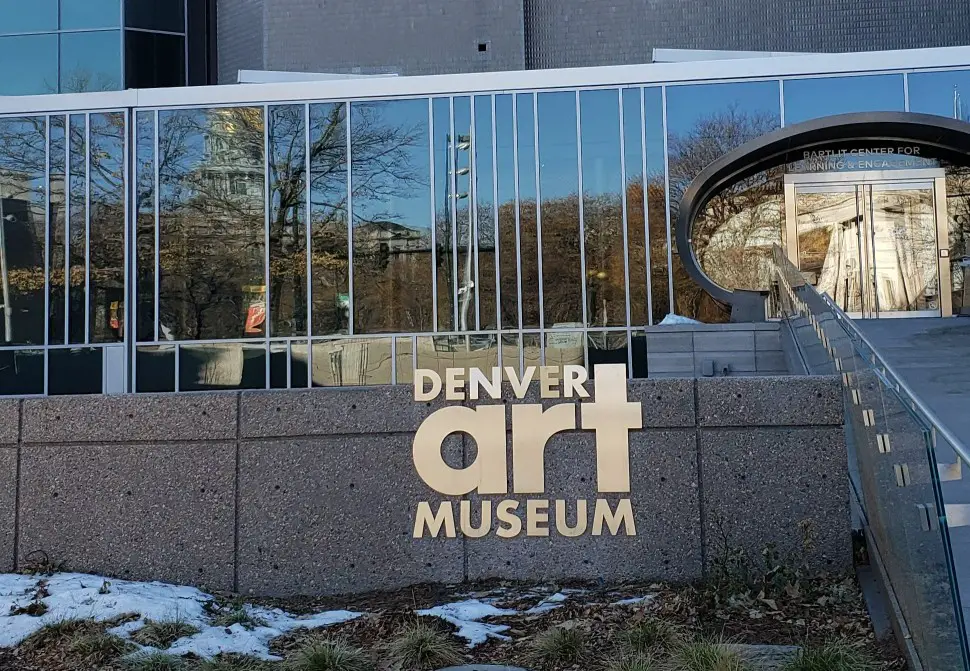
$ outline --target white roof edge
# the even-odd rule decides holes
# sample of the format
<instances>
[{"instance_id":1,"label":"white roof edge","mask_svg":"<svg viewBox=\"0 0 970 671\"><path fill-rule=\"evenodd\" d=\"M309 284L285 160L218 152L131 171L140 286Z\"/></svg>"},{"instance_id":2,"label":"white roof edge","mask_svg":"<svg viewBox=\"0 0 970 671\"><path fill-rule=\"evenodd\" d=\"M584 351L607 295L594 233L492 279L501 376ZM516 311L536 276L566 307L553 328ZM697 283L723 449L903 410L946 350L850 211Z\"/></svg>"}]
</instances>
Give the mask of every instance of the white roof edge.
<instances>
[{"instance_id":1,"label":"white roof edge","mask_svg":"<svg viewBox=\"0 0 970 671\"><path fill-rule=\"evenodd\" d=\"M247 84L277 83L311 81L325 81L357 79L396 77L396 73L376 74L319 73L313 72L279 71L260 70L238 70L237 83Z\"/></svg>"},{"instance_id":2,"label":"white roof edge","mask_svg":"<svg viewBox=\"0 0 970 671\"><path fill-rule=\"evenodd\" d=\"M922 69L970 67L970 46L873 52L802 55L779 58L756 58L561 69L356 79L129 90L117 92L0 97L0 115L138 107L146 108L206 106L320 100L405 97L514 91L518 90L637 85L678 84L719 80L785 77L807 75L835 75L874 71L908 71Z\"/></svg>"},{"instance_id":3,"label":"white roof edge","mask_svg":"<svg viewBox=\"0 0 970 671\"><path fill-rule=\"evenodd\" d=\"M817 55L819 52L778 52L722 50L673 49L656 48L652 50L652 63L674 63L719 60L730 60L795 56Z\"/></svg>"}]
</instances>

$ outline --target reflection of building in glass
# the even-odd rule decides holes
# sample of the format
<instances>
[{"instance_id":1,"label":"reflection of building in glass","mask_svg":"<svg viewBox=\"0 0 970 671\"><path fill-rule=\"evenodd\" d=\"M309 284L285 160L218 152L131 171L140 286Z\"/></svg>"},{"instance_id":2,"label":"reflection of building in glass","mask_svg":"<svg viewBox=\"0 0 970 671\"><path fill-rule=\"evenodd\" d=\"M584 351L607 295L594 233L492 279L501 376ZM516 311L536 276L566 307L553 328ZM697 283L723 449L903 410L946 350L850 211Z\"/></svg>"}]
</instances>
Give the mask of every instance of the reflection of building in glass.
<instances>
[{"instance_id":1,"label":"reflection of building in glass","mask_svg":"<svg viewBox=\"0 0 970 671\"><path fill-rule=\"evenodd\" d=\"M0 11L0 71L5 72L0 87L0 95L20 95L90 91L108 91L138 88L207 84L215 79L214 20L215 0L78 0L34 0L30 2L6 3Z\"/></svg>"},{"instance_id":2,"label":"reflection of building in glass","mask_svg":"<svg viewBox=\"0 0 970 671\"><path fill-rule=\"evenodd\" d=\"M770 249L779 243L817 286L862 316L957 313L963 302L963 276L954 271L970 242L970 167L936 159L927 147L893 144L891 156L922 157L928 162L861 170L791 168L805 156L784 156L762 173L727 175L694 223L688 248L678 249L674 236L681 200L701 171L729 152L793 122L861 111L913 111L953 118L955 87L970 88L970 49L957 48L936 53L789 57L785 62L743 59L719 64L725 80L710 81L710 64L680 64L676 82L667 82L670 67L659 65L560 72L551 91L548 73L325 81L240 87L102 94L56 102L7 98L0 122L0 184L3 206L18 220L6 227L7 275L15 308L2 364L19 371L5 389L98 391L102 376L59 376L55 359L102 371L122 362L121 387L137 391L407 383L414 365L534 365L624 360L634 375L649 374L644 334L671 314L714 323L730 320L730 310L689 274L693 254L705 276L724 289L768 292L774 280ZM890 147L862 145L848 138L838 155L887 157Z\"/></svg>"}]
</instances>

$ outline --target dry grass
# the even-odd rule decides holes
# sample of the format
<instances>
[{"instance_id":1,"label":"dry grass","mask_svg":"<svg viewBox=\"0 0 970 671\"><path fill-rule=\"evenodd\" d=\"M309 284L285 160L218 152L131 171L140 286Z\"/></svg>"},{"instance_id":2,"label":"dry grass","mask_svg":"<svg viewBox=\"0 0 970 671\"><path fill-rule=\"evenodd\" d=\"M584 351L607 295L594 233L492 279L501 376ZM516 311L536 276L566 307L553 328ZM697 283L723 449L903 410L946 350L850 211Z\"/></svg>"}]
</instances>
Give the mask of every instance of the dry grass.
<instances>
[{"instance_id":1,"label":"dry grass","mask_svg":"<svg viewBox=\"0 0 970 671\"><path fill-rule=\"evenodd\" d=\"M745 666L738 654L725 646L727 642L720 639L711 639L700 638L685 642L675 649L667 666L670 671L745 671Z\"/></svg>"},{"instance_id":2,"label":"dry grass","mask_svg":"<svg viewBox=\"0 0 970 671\"><path fill-rule=\"evenodd\" d=\"M577 664L584 659L586 651L586 637L582 631L574 627L557 626L546 630L536 635L529 647L528 658L536 665L546 668L552 668Z\"/></svg>"},{"instance_id":3,"label":"dry grass","mask_svg":"<svg viewBox=\"0 0 970 671\"><path fill-rule=\"evenodd\" d=\"M135 646L131 643L117 636L102 632L92 632L79 635L71 642L69 652L85 664L103 664L116 659L134 650Z\"/></svg>"},{"instance_id":4,"label":"dry grass","mask_svg":"<svg viewBox=\"0 0 970 671\"><path fill-rule=\"evenodd\" d=\"M873 661L859 649L845 643L838 642L816 647L803 648L790 663L785 667L784 671L874 671L877 667Z\"/></svg>"},{"instance_id":5,"label":"dry grass","mask_svg":"<svg viewBox=\"0 0 970 671\"><path fill-rule=\"evenodd\" d=\"M650 617L639 622L617 634L617 640L624 655L647 655L662 651L670 650L677 644L679 636L676 628L668 622L657 618Z\"/></svg>"},{"instance_id":6,"label":"dry grass","mask_svg":"<svg viewBox=\"0 0 970 671\"><path fill-rule=\"evenodd\" d=\"M295 654L286 665L287 671L371 671L373 665L365 653L359 649L337 641L324 641L307 646Z\"/></svg>"},{"instance_id":7,"label":"dry grass","mask_svg":"<svg viewBox=\"0 0 970 671\"><path fill-rule=\"evenodd\" d=\"M388 651L390 657L397 667L408 671L431 670L460 664L464 662L464 657L460 648L451 636L437 628L422 621L418 620L405 626L389 644Z\"/></svg>"},{"instance_id":8,"label":"dry grass","mask_svg":"<svg viewBox=\"0 0 970 671\"><path fill-rule=\"evenodd\" d=\"M196 634L199 630L195 627L179 619L167 621L156 621L148 619L143 627L132 634L131 639L142 645L163 649L170 647L178 639Z\"/></svg>"},{"instance_id":9,"label":"dry grass","mask_svg":"<svg viewBox=\"0 0 970 671\"><path fill-rule=\"evenodd\" d=\"M603 665L603 671L658 671L661 669L650 655L634 654L633 655L617 657L606 661Z\"/></svg>"},{"instance_id":10,"label":"dry grass","mask_svg":"<svg viewBox=\"0 0 970 671\"><path fill-rule=\"evenodd\" d=\"M264 620L253 616L243 607L223 610L213 615L211 621L214 626L230 627L236 624L240 624L247 629L252 629L256 627L266 626L268 624Z\"/></svg>"},{"instance_id":11,"label":"dry grass","mask_svg":"<svg viewBox=\"0 0 970 671\"><path fill-rule=\"evenodd\" d=\"M159 652L149 654L136 656L127 659L123 667L126 671L187 671L187 664L182 658Z\"/></svg>"}]
</instances>

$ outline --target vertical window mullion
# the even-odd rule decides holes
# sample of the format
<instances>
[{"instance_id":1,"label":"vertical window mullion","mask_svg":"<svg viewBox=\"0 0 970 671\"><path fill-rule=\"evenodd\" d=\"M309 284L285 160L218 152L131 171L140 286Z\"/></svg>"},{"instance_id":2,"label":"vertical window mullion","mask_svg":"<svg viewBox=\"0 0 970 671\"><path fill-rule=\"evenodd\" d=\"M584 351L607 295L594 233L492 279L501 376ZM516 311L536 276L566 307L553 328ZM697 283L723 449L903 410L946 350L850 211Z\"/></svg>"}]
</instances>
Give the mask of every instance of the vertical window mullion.
<instances>
[{"instance_id":1,"label":"vertical window mullion","mask_svg":"<svg viewBox=\"0 0 970 671\"><path fill-rule=\"evenodd\" d=\"M576 141L578 200L579 231L580 269L582 312L581 310L583 329L590 328L590 320L588 312L587 285L586 287L587 272L585 226L583 167L583 150L582 141L580 93L577 89L575 93L575 105L576 121L575 125ZM582 338L586 339L585 332Z\"/></svg>"},{"instance_id":2,"label":"vertical window mullion","mask_svg":"<svg viewBox=\"0 0 970 671\"><path fill-rule=\"evenodd\" d=\"M626 134L625 122L623 89L617 89L618 103L618 117L620 161L621 194L621 220L623 248L625 307L625 322L627 330L627 353L628 379L632 379L633 375L632 344L631 293L629 259L630 254L627 191L626 154L625 134Z\"/></svg>"},{"instance_id":3,"label":"vertical window mullion","mask_svg":"<svg viewBox=\"0 0 970 671\"><path fill-rule=\"evenodd\" d=\"M540 364L545 365L545 331L544 292L543 287L544 281L542 251L542 206L540 168L540 159L538 100L537 93L531 93L533 112L532 118L533 128L535 184L536 198L536 216L538 291L540 358Z\"/></svg>"},{"instance_id":4,"label":"vertical window mullion","mask_svg":"<svg viewBox=\"0 0 970 671\"><path fill-rule=\"evenodd\" d=\"M642 169L641 176L644 236L644 249L646 276L647 324L652 326L654 321L653 316L652 285L652 260L649 219L648 196L648 169L646 137L646 128L647 120L645 114L646 110L645 101L645 89L641 87L639 91L640 114L641 151Z\"/></svg>"},{"instance_id":5,"label":"vertical window mullion","mask_svg":"<svg viewBox=\"0 0 970 671\"><path fill-rule=\"evenodd\" d=\"M347 212L348 268L348 335L354 335L355 331L354 271L354 243L353 232L354 224L353 199L352 150L352 105L350 101L346 101L346 114L346 143L345 154L347 189Z\"/></svg>"},{"instance_id":6,"label":"vertical window mullion","mask_svg":"<svg viewBox=\"0 0 970 671\"><path fill-rule=\"evenodd\" d=\"M153 168L154 172L153 198L154 212L154 224L153 228L154 236L154 311L154 341L159 342L160 306L160 277L161 273L160 264L160 173L159 138L160 134L158 110L154 110L153 130L154 152Z\"/></svg>"},{"instance_id":7,"label":"vertical window mullion","mask_svg":"<svg viewBox=\"0 0 970 671\"><path fill-rule=\"evenodd\" d=\"M84 318L84 344L90 344L91 314L90 278L91 274L90 244L91 222L91 209L90 196L91 174L90 114L84 114L85 123L85 137L84 141L85 161L85 254L85 263Z\"/></svg>"},{"instance_id":8,"label":"vertical window mullion","mask_svg":"<svg viewBox=\"0 0 970 671\"><path fill-rule=\"evenodd\" d=\"M437 240L437 215L435 199L436 193L436 181L434 147L435 130L434 125L433 98L428 97L429 149L430 183L431 205L431 263L432 311L432 332L439 332L438 311L438 297L437 274L438 253Z\"/></svg>"},{"instance_id":9,"label":"vertical window mullion","mask_svg":"<svg viewBox=\"0 0 970 671\"><path fill-rule=\"evenodd\" d=\"M499 361L498 366L502 368L502 345L501 332L502 328L501 311L501 279L500 248L499 241L500 237L499 214L500 207L498 191L497 130L495 94L490 96L491 121L491 142L492 170L493 210L493 259L495 278L495 300L497 343Z\"/></svg>"},{"instance_id":10,"label":"vertical window mullion","mask_svg":"<svg viewBox=\"0 0 970 671\"><path fill-rule=\"evenodd\" d=\"M664 168L665 217L666 225L667 263L669 302L669 314L676 314L676 305L674 299L674 272L672 259L673 255L671 240L671 217L669 177L668 137L667 118L667 90L666 86L661 87L662 105Z\"/></svg>"},{"instance_id":11,"label":"vertical window mullion","mask_svg":"<svg viewBox=\"0 0 970 671\"><path fill-rule=\"evenodd\" d=\"M312 250L312 199L311 182L312 178L311 141L312 128L311 124L310 105L306 103L304 112L305 124L305 163L306 233L306 276L307 314L306 319L307 355L307 386L312 388L312 373L313 369L312 356L313 313ZM288 346L288 371L290 371L292 359L292 347Z\"/></svg>"},{"instance_id":12,"label":"vertical window mullion","mask_svg":"<svg viewBox=\"0 0 970 671\"><path fill-rule=\"evenodd\" d=\"M469 194L468 198L469 208L469 233L472 237L470 244L466 246L471 249L471 255L474 260L475 331L481 330L480 310L480 286L478 228L478 191L477 184L478 180L477 147L476 131L477 125L475 95L470 95L469 100L470 115L469 130ZM466 285L465 290L470 290ZM472 262L466 259L466 263Z\"/></svg>"},{"instance_id":13,"label":"vertical window mullion","mask_svg":"<svg viewBox=\"0 0 970 671\"><path fill-rule=\"evenodd\" d=\"M271 321L272 321L270 287L271 280L270 269L270 226L272 163L272 159L269 139L271 119L269 105L263 105L262 111L263 115L264 133L263 141L264 183L264 288L263 296L264 306L265 388L271 388Z\"/></svg>"},{"instance_id":14,"label":"vertical window mullion","mask_svg":"<svg viewBox=\"0 0 970 671\"><path fill-rule=\"evenodd\" d=\"M452 253L451 265L452 279L452 327L450 331L460 331L459 314L458 283L458 242L457 209L457 142L455 128L455 120L454 97L449 97L449 136L446 144L448 152L447 169L448 169L449 201L446 205L450 216L450 222Z\"/></svg>"},{"instance_id":15,"label":"vertical window mullion","mask_svg":"<svg viewBox=\"0 0 970 671\"><path fill-rule=\"evenodd\" d=\"M512 110L513 167L514 185L514 198L516 260L517 278L516 284L517 288L518 322L517 330L521 341L523 325L523 301L522 278L522 258L520 228L521 224L521 212L519 174L518 127L517 101L519 95L511 94ZM520 348L520 370L521 368L521 345Z\"/></svg>"}]
</instances>

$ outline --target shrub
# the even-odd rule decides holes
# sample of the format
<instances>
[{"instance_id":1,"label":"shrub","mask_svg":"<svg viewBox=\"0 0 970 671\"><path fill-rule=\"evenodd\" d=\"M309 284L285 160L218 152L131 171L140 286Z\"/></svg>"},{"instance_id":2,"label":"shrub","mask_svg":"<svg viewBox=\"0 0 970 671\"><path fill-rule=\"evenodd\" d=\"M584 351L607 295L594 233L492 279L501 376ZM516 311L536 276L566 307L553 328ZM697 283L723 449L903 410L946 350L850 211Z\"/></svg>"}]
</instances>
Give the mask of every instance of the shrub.
<instances>
[{"instance_id":1,"label":"shrub","mask_svg":"<svg viewBox=\"0 0 970 671\"><path fill-rule=\"evenodd\" d=\"M312 644L299 651L288 663L288 668L292 671L370 671L373 667L366 655L363 651L338 641L326 641Z\"/></svg>"},{"instance_id":2,"label":"shrub","mask_svg":"<svg viewBox=\"0 0 970 671\"><path fill-rule=\"evenodd\" d=\"M460 648L450 635L433 626L419 620L406 626L389 645L389 652L391 659L398 668L410 671L414 669L435 669L462 664L464 658Z\"/></svg>"}]
</instances>

